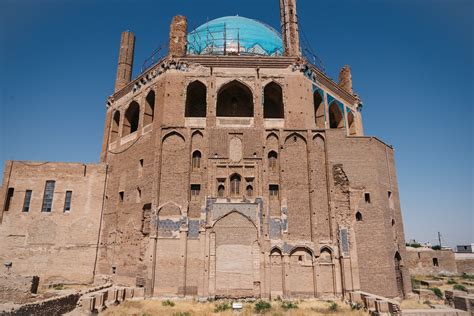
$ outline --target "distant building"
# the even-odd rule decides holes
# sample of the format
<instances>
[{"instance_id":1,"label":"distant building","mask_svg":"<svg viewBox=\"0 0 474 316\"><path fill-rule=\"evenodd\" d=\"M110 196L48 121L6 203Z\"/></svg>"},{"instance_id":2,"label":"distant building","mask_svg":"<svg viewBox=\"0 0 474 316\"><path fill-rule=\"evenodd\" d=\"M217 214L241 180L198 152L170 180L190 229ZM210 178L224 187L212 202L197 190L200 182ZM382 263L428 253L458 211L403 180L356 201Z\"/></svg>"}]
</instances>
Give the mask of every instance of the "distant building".
<instances>
[{"instance_id":1,"label":"distant building","mask_svg":"<svg viewBox=\"0 0 474 316\"><path fill-rule=\"evenodd\" d=\"M456 252L459 253L473 253L474 251L474 244L470 244L468 245L459 245L455 248L457 249Z\"/></svg>"}]
</instances>

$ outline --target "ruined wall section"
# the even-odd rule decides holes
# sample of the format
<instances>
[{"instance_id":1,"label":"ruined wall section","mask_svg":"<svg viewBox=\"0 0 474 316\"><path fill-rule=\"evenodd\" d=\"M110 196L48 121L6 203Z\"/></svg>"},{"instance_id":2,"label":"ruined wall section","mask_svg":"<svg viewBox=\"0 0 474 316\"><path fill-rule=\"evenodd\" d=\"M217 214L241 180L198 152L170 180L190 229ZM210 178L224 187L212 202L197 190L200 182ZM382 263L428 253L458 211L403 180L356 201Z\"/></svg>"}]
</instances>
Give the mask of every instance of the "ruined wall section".
<instances>
[{"instance_id":1,"label":"ruined wall section","mask_svg":"<svg viewBox=\"0 0 474 316\"><path fill-rule=\"evenodd\" d=\"M156 144L160 144L159 140L161 136L160 123L162 117L164 93L162 78L160 77L141 91L132 92L116 101L112 105L114 112L119 111L121 115L121 127L128 107L135 100L140 106L140 117L137 131L124 137L120 134L116 141L109 144L106 156L106 161L109 167L109 172L102 230L101 235L98 268L99 274L113 276L116 281L129 285L146 286L149 265L145 259L152 227L152 214L156 196ZM154 91L155 97L154 118L151 124L144 126L145 99L150 91Z\"/></svg>"},{"instance_id":2,"label":"ruined wall section","mask_svg":"<svg viewBox=\"0 0 474 316\"><path fill-rule=\"evenodd\" d=\"M357 259L361 290L390 297L401 296L400 291L397 287L395 268L395 256L398 251L402 259L403 284L405 295L409 292L409 278L408 271L403 261L406 257L403 230L396 178L394 177L395 169L393 162L393 149L375 138L363 137L346 137L343 131L333 130L326 130L327 139L328 161L331 167L343 170L349 181L350 210L344 209L342 215L339 209L342 204L337 201L337 181L333 180L331 186L331 197L333 201L333 215L337 222L333 228L345 226L349 228L349 237L351 256L355 255Z\"/></svg>"},{"instance_id":3,"label":"ruined wall section","mask_svg":"<svg viewBox=\"0 0 474 316\"><path fill-rule=\"evenodd\" d=\"M103 200L106 174L106 166L102 164L52 163L9 161L6 165L6 170L11 170L4 179L4 186L14 189L9 208L3 215L3 221L0 225L0 262L12 262L11 272L21 275L39 275L41 284L60 283L88 283L92 281L93 277ZM51 212L42 212L43 200L46 181L55 181ZM65 210L65 201L66 191L72 191L71 206L69 211ZM31 198L28 210L25 209L25 198L27 189L31 191ZM5 202L2 198L1 205Z\"/></svg>"},{"instance_id":4,"label":"ruined wall section","mask_svg":"<svg viewBox=\"0 0 474 316\"><path fill-rule=\"evenodd\" d=\"M407 247L406 256L406 263L411 275L418 275L457 274L457 269L455 255L452 250L435 250L428 248L417 248Z\"/></svg>"}]
</instances>

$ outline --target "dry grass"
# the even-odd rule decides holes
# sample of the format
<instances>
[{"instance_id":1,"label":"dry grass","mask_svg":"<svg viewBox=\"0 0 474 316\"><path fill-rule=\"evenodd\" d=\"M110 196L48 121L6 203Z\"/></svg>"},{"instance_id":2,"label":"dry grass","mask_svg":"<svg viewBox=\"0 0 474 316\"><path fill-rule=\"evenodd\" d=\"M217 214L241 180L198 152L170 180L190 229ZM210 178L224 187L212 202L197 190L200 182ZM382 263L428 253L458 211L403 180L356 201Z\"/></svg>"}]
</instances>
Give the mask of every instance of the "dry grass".
<instances>
[{"instance_id":1,"label":"dry grass","mask_svg":"<svg viewBox=\"0 0 474 316\"><path fill-rule=\"evenodd\" d=\"M146 300L142 301L129 301L117 306L112 307L100 314L106 316L130 315L145 316L186 316L184 315L201 316L214 315L229 316L234 315L231 309L224 312L215 313L214 310L216 304L211 302L207 303L200 303L193 301L175 301L175 307L163 306L161 301L157 300ZM353 312L349 306L341 302L337 302L338 307L336 312L330 311L330 303L312 300L298 302L298 309L293 309L286 311L281 308L281 302L272 302L272 310L260 315L283 316L327 315L341 316L343 315L354 316L364 316L368 314L362 310ZM244 316L257 315L253 310L254 304L245 302L243 311L240 315Z\"/></svg>"},{"instance_id":2,"label":"dry grass","mask_svg":"<svg viewBox=\"0 0 474 316\"><path fill-rule=\"evenodd\" d=\"M430 309L430 306L426 304L423 304L423 302L418 300L411 299L409 300L403 300L401 304L402 311L403 310L416 309Z\"/></svg>"}]
</instances>

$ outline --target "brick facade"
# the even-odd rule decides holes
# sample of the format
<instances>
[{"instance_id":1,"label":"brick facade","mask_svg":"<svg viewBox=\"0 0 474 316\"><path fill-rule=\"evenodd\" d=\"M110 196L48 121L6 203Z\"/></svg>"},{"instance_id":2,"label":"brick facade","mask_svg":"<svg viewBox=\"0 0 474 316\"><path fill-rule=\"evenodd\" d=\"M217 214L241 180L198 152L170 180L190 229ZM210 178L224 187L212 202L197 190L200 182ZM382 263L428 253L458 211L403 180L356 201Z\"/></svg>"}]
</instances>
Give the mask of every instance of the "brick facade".
<instances>
[{"instance_id":1,"label":"brick facade","mask_svg":"<svg viewBox=\"0 0 474 316\"><path fill-rule=\"evenodd\" d=\"M68 239L88 233L87 245L91 255L98 249L97 258L83 263L85 275L80 279L110 277L118 284L145 287L147 295L242 297L331 297L343 295L346 291L361 290L389 297L401 297L410 291L410 281L405 262L406 253L399 199L393 149L376 138L364 136L359 99L348 90L346 81L343 88L299 56L293 39L286 49L292 49L288 57L236 56L183 56L185 17L173 19L170 37L170 55L131 82L119 82L121 89L108 99L101 164L93 167L96 176L81 187L81 181L73 182L84 197L81 212L91 211L80 227L88 227L89 231L68 230ZM32 177L35 186L43 186L46 178L62 178L79 168L74 164L48 165L53 169L30 170L23 166L11 174L7 164L2 192L3 201L8 200L8 189L20 178L22 170ZM10 240L9 230L16 229L22 215L4 211L0 232L2 240ZM31 223L38 217L38 227L49 223L65 233L64 218L56 224L55 217L66 216L55 209L49 217L39 213L25 219ZM18 258L33 247L21 241L25 248L1 250L0 256ZM279 113L263 107L282 105L281 113L269 119L265 113ZM289 17L295 24L286 32L297 33L296 17ZM57 271L64 279L72 273L69 269ZM37 236L47 240L48 225ZM23 271L29 271L28 265L33 259L25 258ZM50 275L45 267L37 271L42 277ZM14 196L11 208L17 210L19 202ZM349 69L345 68L344 79L350 80ZM124 54L133 55L128 49Z\"/></svg>"}]
</instances>

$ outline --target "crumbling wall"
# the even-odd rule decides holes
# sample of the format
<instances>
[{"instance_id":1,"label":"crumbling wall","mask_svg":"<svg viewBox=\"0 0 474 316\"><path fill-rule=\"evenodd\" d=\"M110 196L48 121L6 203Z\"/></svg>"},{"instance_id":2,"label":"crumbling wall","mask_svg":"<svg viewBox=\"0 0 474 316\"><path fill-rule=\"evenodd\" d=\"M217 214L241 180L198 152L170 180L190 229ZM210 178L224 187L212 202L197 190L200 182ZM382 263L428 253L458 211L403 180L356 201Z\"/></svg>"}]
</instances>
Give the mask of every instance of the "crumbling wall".
<instances>
[{"instance_id":1,"label":"crumbling wall","mask_svg":"<svg viewBox=\"0 0 474 316\"><path fill-rule=\"evenodd\" d=\"M412 275L425 275L448 274L456 274L457 272L456 263L454 253L450 250L435 250L423 248L415 248L407 247L407 256L405 261Z\"/></svg>"},{"instance_id":2,"label":"crumbling wall","mask_svg":"<svg viewBox=\"0 0 474 316\"><path fill-rule=\"evenodd\" d=\"M15 189L8 211L4 212L3 221L0 225L0 262L12 262L11 272L20 275L39 275L41 284L54 283L87 283L92 282L104 192L106 169L105 165L99 164L59 163L46 163L13 161L11 172L4 182L8 187ZM55 180L54 192L51 212L44 212L42 208L46 180ZM66 191L72 191L72 197L69 211L64 209ZM28 209L25 209L25 199L27 190L31 191L31 199Z\"/></svg>"},{"instance_id":3,"label":"crumbling wall","mask_svg":"<svg viewBox=\"0 0 474 316\"><path fill-rule=\"evenodd\" d=\"M31 297L31 293L36 295L39 283L39 278L36 276L21 276L14 274L0 274L0 303L12 303L19 304L24 302Z\"/></svg>"}]
</instances>

